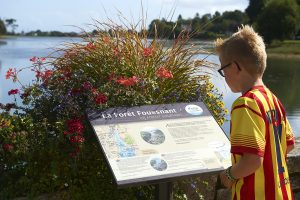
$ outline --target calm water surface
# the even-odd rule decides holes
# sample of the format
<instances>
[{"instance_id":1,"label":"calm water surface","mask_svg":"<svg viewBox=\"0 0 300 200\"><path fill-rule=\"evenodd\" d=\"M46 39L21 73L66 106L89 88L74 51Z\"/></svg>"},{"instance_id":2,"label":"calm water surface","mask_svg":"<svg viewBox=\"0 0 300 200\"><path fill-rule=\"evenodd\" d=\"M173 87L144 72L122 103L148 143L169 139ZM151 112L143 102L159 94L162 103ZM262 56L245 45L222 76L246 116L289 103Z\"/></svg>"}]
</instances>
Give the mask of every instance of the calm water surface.
<instances>
[{"instance_id":1,"label":"calm water surface","mask_svg":"<svg viewBox=\"0 0 300 200\"><path fill-rule=\"evenodd\" d=\"M49 55L55 47L60 47L65 42L78 42L82 41L78 38L43 37L16 37L18 38L0 39L0 102L4 103L13 102L13 97L7 95L7 92L11 89L19 88L19 85L12 83L12 81L5 80L5 74L9 67L14 67L18 68L30 66L31 62L29 60L32 56L43 57ZM275 94L283 103L287 112L287 116L295 133L299 138L300 134L300 66L300 59L274 58L268 60L268 66L264 76L264 82ZM212 71L212 80L215 85L224 95L224 99L225 105L230 111L231 105L236 98L241 95L232 93L226 84L224 78L219 76L215 71ZM30 83L33 78L32 72L28 71L24 71L20 77L21 81L26 84ZM216 63L219 63L218 57L213 55L207 57L207 59ZM227 135L229 132L229 122L227 121L222 127ZM199 55L199 58L203 58L207 55ZM7 43L1 45L2 42ZM207 46L207 43L202 44Z\"/></svg>"}]
</instances>

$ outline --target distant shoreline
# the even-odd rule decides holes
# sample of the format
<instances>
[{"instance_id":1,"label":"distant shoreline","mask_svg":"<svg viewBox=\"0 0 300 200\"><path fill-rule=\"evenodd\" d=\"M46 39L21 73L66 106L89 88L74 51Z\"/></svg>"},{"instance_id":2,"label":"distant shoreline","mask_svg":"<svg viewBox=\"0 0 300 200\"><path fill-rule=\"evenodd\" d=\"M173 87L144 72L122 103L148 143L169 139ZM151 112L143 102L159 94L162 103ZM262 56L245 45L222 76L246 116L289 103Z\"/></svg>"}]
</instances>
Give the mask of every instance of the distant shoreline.
<instances>
[{"instance_id":1,"label":"distant shoreline","mask_svg":"<svg viewBox=\"0 0 300 200\"><path fill-rule=\"evenodd\" d=\"M279 58L296 59L300 59L300 40L285 40L287 41L278 42L269 46L266 50L267 50L267 56L271 58ZM57 37L62 38L81 38L81 36L80 35L76 36L35 36L15 35L0 35L0 45L5 45L7 41L1 41L1 39L5 39L21 37L40 38L47 38L45 37L53 38ZM206 43L206 44L204 49L215 54L213 46L211 48L209 43L213 43L215 41L211 39L210 40L206 39L195 39L191 38L190 43L194 43L197 45L204 45L200 43ZM147 38L150 39L152 38Z\"/></svg>"}]
</instances>

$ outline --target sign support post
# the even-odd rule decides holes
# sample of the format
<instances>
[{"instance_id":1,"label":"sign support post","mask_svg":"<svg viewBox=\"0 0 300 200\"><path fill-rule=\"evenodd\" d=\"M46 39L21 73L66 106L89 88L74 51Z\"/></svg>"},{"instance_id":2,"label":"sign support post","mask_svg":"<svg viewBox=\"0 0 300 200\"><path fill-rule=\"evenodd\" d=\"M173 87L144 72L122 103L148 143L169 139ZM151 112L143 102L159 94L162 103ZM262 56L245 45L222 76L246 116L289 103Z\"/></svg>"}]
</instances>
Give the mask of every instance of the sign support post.
<instances>
[{"instance_id":1,"label":"sign support post","mask_svg":"<svg viewBox=\"0 0 300 200\"><path fill-rule=\"evenodd\" d=\"M160 183L155 186L155 199L158 200L173 200L173 193L172 186L173 186L172 182L162 182L164 183Z\"/></svg>"}]
</instances>

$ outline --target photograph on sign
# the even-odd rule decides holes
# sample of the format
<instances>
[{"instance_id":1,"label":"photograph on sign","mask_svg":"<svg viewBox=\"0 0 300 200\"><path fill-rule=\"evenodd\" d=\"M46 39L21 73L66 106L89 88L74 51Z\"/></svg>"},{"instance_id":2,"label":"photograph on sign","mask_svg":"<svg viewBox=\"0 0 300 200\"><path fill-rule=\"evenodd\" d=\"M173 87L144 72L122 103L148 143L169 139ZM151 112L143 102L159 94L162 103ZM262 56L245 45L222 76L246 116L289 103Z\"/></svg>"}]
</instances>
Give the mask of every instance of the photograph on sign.
<instances>
[{"instance_id":1,"label":"photograph on sign","mask_svg":"<svg viewBox=\"0 0 300 200\"><path fill-rule=\"evenodd\" d=\"M230 144L228 139L223 131L217 123L206 107L202 102L194 102L192 103L183 103L156 105L143 106L127 108L112 108L102 111L97 111L89 112L88 116L106 158L108 162L118 185L129 185L135 183L140 183L165 179L176 178L221 170L227 168L230 164Z\"/></svg>"}]
</instances>

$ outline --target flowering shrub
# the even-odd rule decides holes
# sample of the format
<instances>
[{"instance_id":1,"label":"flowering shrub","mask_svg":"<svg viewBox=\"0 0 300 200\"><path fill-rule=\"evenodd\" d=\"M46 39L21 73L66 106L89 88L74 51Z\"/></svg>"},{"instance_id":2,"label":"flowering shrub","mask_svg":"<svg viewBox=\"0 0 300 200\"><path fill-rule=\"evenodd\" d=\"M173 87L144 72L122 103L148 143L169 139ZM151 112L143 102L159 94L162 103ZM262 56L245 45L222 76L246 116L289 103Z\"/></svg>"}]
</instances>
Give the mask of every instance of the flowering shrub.
<instances>
[{"instance_id":1,"label":"flowering shrub","mask_svg":"<svg viewBox=\"0 0 300 200\"><path fill-rule=\"evenodd\" d=\"M201 69L213 65L203 60L194 61L196 57L202 51L187 44L189 38L187 34L183 33L167 48L162 41L156 38L148 41L146 32L139 33L125 30L119 26L109 25L110 32L99 31L97 36L85 36L82 43L74 43L66 44L64 48L58 50L60 57L39 58L35 57L31 58L32 66L28 67L35 73L36 79L32 84L16 89L9 90L9 95L19 95L22 100L22 105L17 105L16 102L0 106L3 111L0 115L0 139L1 151L0 168L1 172L0 189L0 198L10 198L18 196L34 196L46 193L56 195L60 198L89 199L148 199L152 197L153 186L118 190L112 183L112 176L107 168L96 139L86 117L86 109L103 109L112 107L196 101L202 99L208 106L219 123L223 123L225 114L221 96L216 92L207 75L201 73ZM21 70L11 68L7 71L6 78L18 82L18 74ZM11 114L11 109L15 111Z\"/></svg>"}]
</instances>

